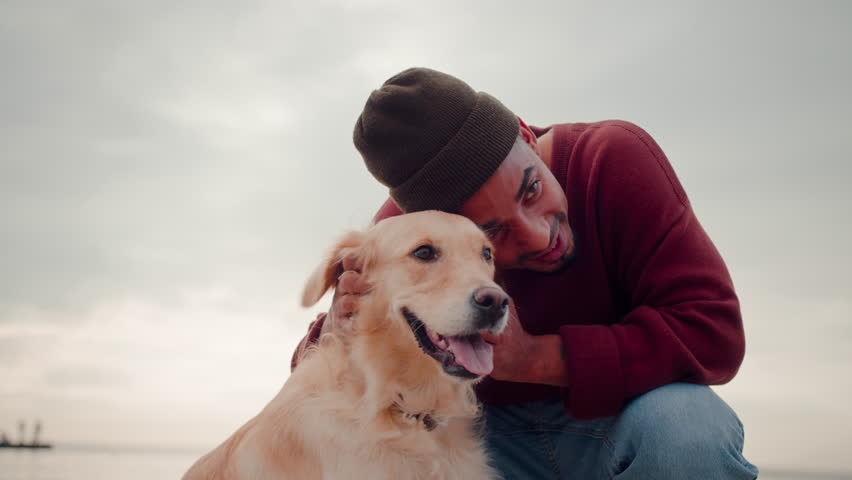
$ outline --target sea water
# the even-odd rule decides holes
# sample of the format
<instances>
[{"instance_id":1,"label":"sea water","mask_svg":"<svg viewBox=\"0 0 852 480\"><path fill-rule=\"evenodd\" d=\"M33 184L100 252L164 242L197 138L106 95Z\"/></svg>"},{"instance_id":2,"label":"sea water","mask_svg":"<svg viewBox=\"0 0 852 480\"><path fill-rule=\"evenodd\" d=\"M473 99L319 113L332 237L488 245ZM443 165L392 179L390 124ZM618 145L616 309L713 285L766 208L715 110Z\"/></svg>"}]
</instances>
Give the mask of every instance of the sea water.
<instances>
[{"instance_id":1,"label":"sea water","mask_svg":"<svg viewBox=\"0 0 852 480\"><path fill-rule=\"evenodd\" d=\"M0 480L154 480L179 479L204 452L199 450L139 448L120 448L58 445L51 449L0 449Z\"/></svg>"}]
</instances>

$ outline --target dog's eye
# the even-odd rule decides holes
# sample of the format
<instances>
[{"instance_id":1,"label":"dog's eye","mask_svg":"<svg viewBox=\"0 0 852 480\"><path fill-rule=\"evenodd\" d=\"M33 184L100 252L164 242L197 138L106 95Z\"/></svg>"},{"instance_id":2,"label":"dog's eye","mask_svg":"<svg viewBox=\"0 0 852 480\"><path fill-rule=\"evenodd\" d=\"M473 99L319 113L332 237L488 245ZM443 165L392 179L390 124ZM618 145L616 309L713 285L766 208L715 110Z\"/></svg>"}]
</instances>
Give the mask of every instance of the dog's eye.
<instances>
[{"instance_id":1,"label":"dog's eye","mask_svg":"<svg viewBox=\"0 0 852 480\"><path fill-rule=\"evenodd\" d=\"M486 247L484 247L482 253L483 258L489 263L492 259L492 252L490 248Z\"/></svg>"},{"instance_id":2,"label":"dog's eye","mask_svg":"<svg viewBox=\"0 0 852 480\"><path fill-rule=\"evenodd\" d=\"M419 260L426 262L432 261L437 258L437 251L431 246L427 245L423 245L414 250L411 254L413 256Z\"/></svg>"}]
</instances>

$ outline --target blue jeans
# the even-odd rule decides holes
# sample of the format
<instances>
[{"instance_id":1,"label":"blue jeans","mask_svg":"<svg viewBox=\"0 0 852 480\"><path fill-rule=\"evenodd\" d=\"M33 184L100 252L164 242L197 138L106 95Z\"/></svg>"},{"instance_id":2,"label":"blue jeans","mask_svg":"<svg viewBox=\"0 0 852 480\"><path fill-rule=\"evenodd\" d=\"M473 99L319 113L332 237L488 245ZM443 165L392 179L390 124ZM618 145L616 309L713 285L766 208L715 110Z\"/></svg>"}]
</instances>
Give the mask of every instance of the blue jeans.
<instances>
[{"instance_id":1,"label":"blue jeans","mask_svg":"<svg viewBox=\"0 0 852 480\"><path fill-rule=\"evenodd\" d=\"M656 389L631 401L618 416L588 421L576 421L566 414L559 399L504 406L485 405L484 410L486 444L493 462L506 480L523 479L616 479L620 480L757 479L758 469L742 456L744 436L742 424L731 408L708 387L683 383L675 383Z\"/></svg>"}]
</instances>

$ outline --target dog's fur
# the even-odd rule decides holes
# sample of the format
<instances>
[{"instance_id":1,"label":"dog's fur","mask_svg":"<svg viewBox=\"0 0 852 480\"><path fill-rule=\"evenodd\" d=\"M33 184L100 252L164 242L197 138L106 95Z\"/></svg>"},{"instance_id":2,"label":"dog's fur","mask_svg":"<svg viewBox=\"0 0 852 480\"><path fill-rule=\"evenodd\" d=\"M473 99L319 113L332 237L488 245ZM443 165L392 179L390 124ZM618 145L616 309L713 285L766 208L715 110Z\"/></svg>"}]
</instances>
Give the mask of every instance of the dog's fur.
<instances>
[{"instance_id":1,"label":"dog's fur","mask_svg":"<svg viewBox=\"0 0 852 480\"><path fill-rule=\"evenodd\" d=\"M423 212L386 219L364 232L353 232L344 236L308 281L302 301L307 307L318 301L335 282L343 254L357 255L371 290L359 299L359 312L348 324L322 336L317 346L308 352L277 395L264 409L217 448L196 462L183 479L441 479L484 479L497 477L487 460L478 433L478 408L471 386L477 380L450 375L438 360L423 353L402 310L413 311L425 327L442 334L457 335L471 333L471 295L478 287L497 287L493 280L494 267L482 250L492 245L474 224L463 217L437 212ZM424 245L432 246L438 253L435 261L424 261L411 253ZM505 314L487 330L498 334L508 320Z\"/></svg>"}]
</instances>

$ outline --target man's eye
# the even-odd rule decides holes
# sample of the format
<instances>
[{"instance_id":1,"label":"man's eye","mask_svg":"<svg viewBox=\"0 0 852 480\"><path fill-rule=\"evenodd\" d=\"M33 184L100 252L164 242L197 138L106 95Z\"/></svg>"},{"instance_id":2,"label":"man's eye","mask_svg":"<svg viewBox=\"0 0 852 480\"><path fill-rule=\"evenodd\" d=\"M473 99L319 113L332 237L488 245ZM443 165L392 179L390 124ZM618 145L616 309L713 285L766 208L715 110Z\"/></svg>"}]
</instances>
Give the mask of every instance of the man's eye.
<instances>
[{"instance_id":1,"label":"man's eye","mask_svg":"<svg viewBox=\"0 0 852 480\"><path fill-rule=\"evenodd\" d=\"M484 259L489 263L492 259L492 252L490 248L484 246L482 254Z\"/></svg>"},{"instance_id":2,"label":"man's eye","mask_svg":"<svg viewBox=\"0 0 852 480\"><path fill-rule=\"evenodd\" d=\"M541 180L537 179L530 184L525 193L524 198L525 200L529 200L534 198L540 193L541 189Z\"/></svg>"},{"instance_id":3,"label":"man's eye","mask_svg":"<svg viewBox=\"0 0 852 480\"><path fill-rule=\"evenodd\" d=\"M434 261L437 257L438 254L434 247L427 245L423 245L414 250L411 255L421 261L426 262Z\"/></svg>"},{"instance_id":4,"label":"man's eye","mask_svg":"<svg viewBox=\"0 0 852 480\"><path fill-rule=\"evenodd\" d=\"M485 231L484 232L489 239L492 240L496 238L502 230L502 228L492 228Z\"/></svg>"}]
</instances>

